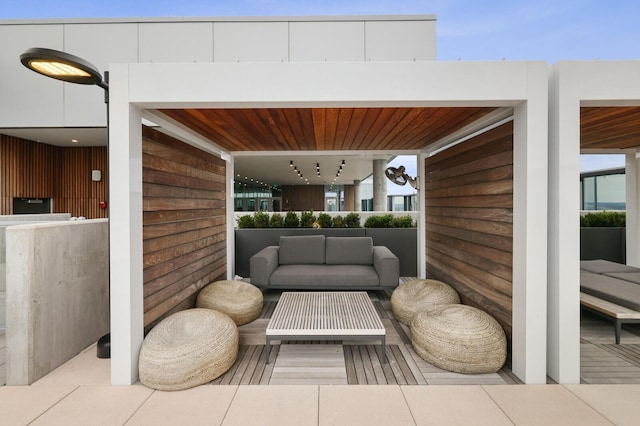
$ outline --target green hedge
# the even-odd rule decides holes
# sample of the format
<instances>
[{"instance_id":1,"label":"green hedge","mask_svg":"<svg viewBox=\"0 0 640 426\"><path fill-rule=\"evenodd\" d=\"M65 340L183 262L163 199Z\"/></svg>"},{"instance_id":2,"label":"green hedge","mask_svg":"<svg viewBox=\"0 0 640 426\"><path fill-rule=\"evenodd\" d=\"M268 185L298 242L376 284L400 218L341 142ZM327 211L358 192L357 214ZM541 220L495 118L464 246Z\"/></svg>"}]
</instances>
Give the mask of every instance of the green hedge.
<instances>
[{"instance_id":1,"label":"green hedge","mask_svg":"<svg viewBox=\"0 0 640 426\"><path fill-rule=\"evenodd\" d=\"M291 211L290 211L286 213L284 221L284 227L289 228L297 228L300 224L300 220L298 216L295 212Z\"/></svg>"},{"instance_id":2,"label":"green hedge","mask_svg":"<svg viewBox=\"0 0 640 426\"><path fill-rule=\"evenodd\" d=\"M603 212L589 213L580 217L580 227L626 227L626 214L623 212L615 212L601 211Z\"/></svg>"},{"instance_id":3,"label":"green hedge","mask_svg":"<svg viewBox=\"0 0 640 426\"><path fill-rule=\"evenodd\" d=\"M307 228L313 227L316 224L323 228L360 228L360 214L352 212L343 217L339 215L332 217L325 213L320 213L316 219L312 211L301 212L301 216L292 211L288 211L284 217L278 213L274 213L270 216L265 212L256 212L252 215L245 215L237 218L238 228L242 229L251 228L296 228L300 227ZM412 217L408 215L404 216L395 216L391 214L369 216L364 224L364 228L406 228L415 227L416 225ZM583 221L585 217L581 217L581 226L624 226L624 213L619 213L607 212L607 217L618 215L622 215L622 225L613 224L607 225L597 224L583 225ZM589 214L588 216L602 215L603 213ZM589 223L596 222L589 218ZM614 222L609 217L608 222ZM601 223L601 220L596 223Z\"/></svg>"},{"instance_id":4,"label":"green hedge","mask_svg":"<svg viewBox=\"0 0 640 426\"><path fill-rule=\"evenodd\" d=\"M375 216L377 215L371 216L365 221L364 228L407 228L416 227L412 217L408 215L404 216L398 216L396 217L391 214L385 214L387 215Z\"/></svg>"}]
</instances>

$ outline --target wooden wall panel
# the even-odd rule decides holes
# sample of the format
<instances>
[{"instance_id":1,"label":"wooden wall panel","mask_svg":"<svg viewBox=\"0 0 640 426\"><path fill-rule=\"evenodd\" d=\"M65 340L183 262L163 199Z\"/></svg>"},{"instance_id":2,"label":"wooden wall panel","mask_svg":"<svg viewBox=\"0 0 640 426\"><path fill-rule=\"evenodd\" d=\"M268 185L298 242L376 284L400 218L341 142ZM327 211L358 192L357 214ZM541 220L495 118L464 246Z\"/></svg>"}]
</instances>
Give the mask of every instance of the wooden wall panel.
<instances>
[{"instance_id":1,"label":"wooden wall panel","mask_svg":"<svg viewBox=\"0 0 640 426\"><path fill-rule=\"evenodd\" d=\"M460 293L463 303L480 308L495 317L501 323L510 340L512 329L513 180L513 123L508 123L425 160L426 248L427 271L429 276L449 283Z\"/></svg>"},{"instance_id":2,"label":"wooden wall panel","mask_svg":"<svg viewBox=\"0 0 640 426\"><path fill-rule=\"evenodd\" d=\"M344 185L344 211L358 211L360 206L356 206L355 201L356 203L355 196L355 189L354 185Z\"/></svg>"},{"instance_id":3,"label":"wooden wall panel","mask_svg":"<svg viewBox=\"0 0 640 426\"><path fill-rule=\"evenodd\" d=\"M420 149L477 120L494 109L486 107L387 107L383 108L324 108L198 109L162 110L163 113L192 129L229 151L239 151L378 150L386 151Z\"/></svg>"},{"instance_id":4,"label":"wooden wall panel","mask_svg":"<svg viewBox=\"0 0 640 426\"><path fill-rule=\"evenodd\" d=\"M61 148L61 166L59 172L59 182L56 193L56 200L54 204L54 212L69 212L73 216L84 216L88 218L102 218L107 217L107 209L100 209L99 205L100 201L107 201L108 174L107 169L107 152L106 148L87 147L83 148L66 148ZM91 177L92 170L100 170L102 174L102 181L94 182Z\"/></svg>"},{"instance_id":5,"label":"wooden wall panel","mask_svg":"<svg viewBox=\"0 0 640 426\"><path fill-rule=\"evenodd\" d=\"M307 211L311 210L316 211L324 211L324 185L286 185L282 187L282 207L283 211L291 210L298 211Z\"/></svg>"},{"instance_id":6,"label":"wooden wall panel","mask_svg":"<svg viewBox=\"0 0 640 426\"><path fill-rule=\"evenodd\" d=\"M143 207L144 319L145 327L149 328L168 315L177 311L193 307L199 290L211 282L226 278L227 267L226 250L226 163L219 158L206 153L149 128L143 127Z\"/></svg>"},{"instance_id":7,"label":"wooden wall panel","mask_svg":"<svg viewBox=\"0 0 640 426\"><path fill-rule=\"evenodd\" d=\"M13 197L51 198L53 213L69 213L73 216L83 216L89 219L107 217L107 210L99 208L99 201L107 201L107 147L58 147L4 135L0 135L0 214L13 214ZM92 183L90 171L95 169L102 171L102 181Z\"/></svg>"}]
</instances>

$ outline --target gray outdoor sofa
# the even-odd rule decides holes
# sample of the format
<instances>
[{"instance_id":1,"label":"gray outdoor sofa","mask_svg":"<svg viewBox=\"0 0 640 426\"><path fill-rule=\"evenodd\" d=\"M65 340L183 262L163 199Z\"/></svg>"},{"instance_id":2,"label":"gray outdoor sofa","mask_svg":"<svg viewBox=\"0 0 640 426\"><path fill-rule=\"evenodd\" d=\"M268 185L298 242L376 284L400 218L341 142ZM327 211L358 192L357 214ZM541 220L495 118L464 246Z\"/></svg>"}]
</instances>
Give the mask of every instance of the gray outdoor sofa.
<instances>
[{"instance_id":1,"label":"gray outdoor sofa","mask_svg":"<svg viewBox=\"0 0 640 426\"><path fill-rule=\"evenodd\" d=\"M397 287L399 282L399 260L386 246L373 246L372 237L326 237L322 235L308 235L306 236L281 236L279 242L279 246L268 246L250 258L250 282L254 285L264 288L323 290L375 290Z\"/></svg>"}]
</instances>

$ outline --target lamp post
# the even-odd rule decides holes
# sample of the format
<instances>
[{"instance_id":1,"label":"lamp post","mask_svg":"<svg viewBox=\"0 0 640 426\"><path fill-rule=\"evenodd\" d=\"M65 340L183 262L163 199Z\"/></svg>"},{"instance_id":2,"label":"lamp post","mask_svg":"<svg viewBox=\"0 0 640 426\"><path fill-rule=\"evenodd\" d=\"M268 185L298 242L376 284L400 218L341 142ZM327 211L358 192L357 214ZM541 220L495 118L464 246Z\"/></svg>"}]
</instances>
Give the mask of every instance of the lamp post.
<instances>
[{"instance_id":1,"label":"lamp post","mask_svg":"<svg viewBox=\"0 0 640 426\"><path fill-rule=\"evenodd\" d=\"M20 56L20 60L23 65L33 71L48 77L66 82L87 85L95 85L103 89L105 93L105 103L108 104L109 98L108 73L106 71L104 79L96 67L87 61L79 57L60 51L44 48L30 48ZM110 332L100 338L97 345L97 354L98 358L110 358ZM109 127L109 112L107 107L107 131Z\"/></svg>"},{"instance_id":2,"label":"lamp post","mask_svg":"<svg viewBox=\"0 0 640 426\"><path fill-rule=\"evenodd\" d=\"M67 82L88 85L96 85L108 92L108 83L103 80L102 76L95 66L81 58L67 53L51 49L43 48L30 48L20 56L21 63L26 67L36 72L49 77Z\"/></svg>"}]
</instances>

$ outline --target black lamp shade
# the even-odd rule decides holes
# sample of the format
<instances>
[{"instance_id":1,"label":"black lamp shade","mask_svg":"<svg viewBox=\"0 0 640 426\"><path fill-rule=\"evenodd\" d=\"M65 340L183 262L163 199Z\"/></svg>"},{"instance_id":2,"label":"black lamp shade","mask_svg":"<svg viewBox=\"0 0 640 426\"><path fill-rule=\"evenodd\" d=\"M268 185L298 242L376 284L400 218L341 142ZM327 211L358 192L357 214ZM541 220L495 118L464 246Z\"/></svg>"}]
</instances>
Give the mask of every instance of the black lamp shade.
<instances>
[{"instance_id":1,"label":"black lamp shade","mask_svg":"<svg viewBox=\"0 0 640 426\"><path fill-rule=\"evenodd\" d=\"M103 82L101 73L90 63L80 58L70 54L52 49L42 48L30 48L20 56L21 63L26 67L45 76L71 83L90 85L97 85L106 89L107 85Z\"/></svg>"}]
</instances>

